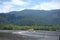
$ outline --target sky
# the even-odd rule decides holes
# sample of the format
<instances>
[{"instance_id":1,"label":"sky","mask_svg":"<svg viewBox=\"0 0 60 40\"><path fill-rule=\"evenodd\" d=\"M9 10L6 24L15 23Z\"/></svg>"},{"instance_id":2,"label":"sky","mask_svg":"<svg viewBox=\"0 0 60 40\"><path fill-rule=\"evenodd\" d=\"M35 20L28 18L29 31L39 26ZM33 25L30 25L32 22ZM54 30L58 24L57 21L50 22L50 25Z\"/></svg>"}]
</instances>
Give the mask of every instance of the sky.
<instances>
[{"instance_id":1,"label":"sky","mask_svg":"<svg viewBox=\"0 0 60 40\"><path fill-rule=\"evenodd\" d=\"M41 10L49 10L60 9L60 0L0 0L0 13L4 13L12 11L20 11L26 9Z\"/></svg>"}]
</instances>

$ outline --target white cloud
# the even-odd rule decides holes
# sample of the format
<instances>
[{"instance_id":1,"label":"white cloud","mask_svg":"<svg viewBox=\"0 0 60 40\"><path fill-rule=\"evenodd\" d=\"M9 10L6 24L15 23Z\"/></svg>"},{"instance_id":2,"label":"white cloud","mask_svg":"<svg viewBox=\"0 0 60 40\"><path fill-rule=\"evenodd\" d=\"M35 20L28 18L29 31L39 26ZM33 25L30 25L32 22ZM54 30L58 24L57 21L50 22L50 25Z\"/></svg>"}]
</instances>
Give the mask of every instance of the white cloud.
<instances>
[{"instance_id":1,"label":"white cloud","mask_svg":"<svg viewBox=\"0 0 60 40\"><path fill-rule=\"evenodd\" d=\"M22 6L27 5L27 2L25 2L21 0L12 0L11 4L12 3L14 5L18 5Z\"/></svg>"},{"instance_id":2,"label":"white cloud","mask_svg":"<svg viewBox=\"0 0 60 40\"><path fill-rule=\"evenodd\" d=\"M26 9L24 8L20 8L23 7L24 7L28 5L28 2L25 2L21 0L12 0L8 2L2 2L2 5L0 5L0 13L3 12L15 11L17 11L15 10L19 11L20 10ZM19 10L16 9L18 8L16 7L17 8L12 8L16 6L13 6L16 5L20 6Z\"/></svg>"},{"instance_id":3,"label":"white cloud","mask_svg":"<svg viewBox=\"0 0 60 40\"><path fill-rule=\"evenodd\" d=\"M32 0L23 1L21 0L10 0L12 1L8 1L2 2L0 0L0 13L3 12L4 12L17 11L19 11L24 9L28 9L41 10L47 10L56 9L60 9L60 0L53 0L49 2L40 2L40 3L36 5L36 3L34 4ZM38 3L38 2L37 1L37 3ZM33 5L34 5L34 6L33 7ZM18 6L20 7L17 7ZM31 7L31 8L30 9L30 7Z\"/></svg>"},{"instance_id":4,"label":"white cloud","mask_svg":"<svg viewBox=\"0 0 60 40\"><path fill-rule=\"evenodd\" d=\"M59 9L60 8L60 4L59 3L51 2L49 3L44 3L40 4L40 9L45 10L57 9Z\"/></svg>"},{"instance_id":5,"label":"white cloud","mask_svg":"<svg viewBox=\"0 0 60 40\"><path fill-rule=\"evenodd\" d=\"M8 12L12 6L13 5L11 5L7 3L7 4L0 5L0 12Z\"/></svg>"},{"instance_id":6,"label":"white cloud","mask_svg":"<svg viewBox=\"0 0 60 40\"><path fill-rule=\"evenodd\" d=\"M56 1L52 0L51 2L47 2L41 3L30 8L31 9L43 10L49 10L56 9L60 9L60 2L59 2L55 0Z\"/></svg>"}]
</instances>

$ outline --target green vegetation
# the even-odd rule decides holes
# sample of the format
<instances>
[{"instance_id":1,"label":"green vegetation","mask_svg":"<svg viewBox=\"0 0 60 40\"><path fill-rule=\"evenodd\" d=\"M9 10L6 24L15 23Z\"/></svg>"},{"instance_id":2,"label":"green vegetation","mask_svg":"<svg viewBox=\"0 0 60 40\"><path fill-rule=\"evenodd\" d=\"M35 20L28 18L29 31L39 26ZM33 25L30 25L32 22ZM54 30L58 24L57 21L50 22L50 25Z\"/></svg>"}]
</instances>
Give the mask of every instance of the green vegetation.
<instances>
[{"instance_id":1,"label":"green vegetation","mask_svg":"<svg viewBox=\"0 0 60 40\"><path fill-rule=\"evenodd\" d=\"M60 9L47 11L41 10L36 10L24 9L26 10L18 11L14 11L6 13L0 13L0 23L11 24L22 26L26 26L39 25L37 26L44 25L55 25L59 24L60 26Z\"/></svg>"},{"instance_id":2,"label":"green vegetation","mask_svg":"<svg viewBox=\"0 0 60 40\"><path fill-rule=\"evenodd\" d=\"M0 29L3 30L25 30L33 28L33 29L38 30L47 30L52 31L59 30L60 28L60 9L47 11L41 10L35 10L25 9L27 10L18 11L14 11L7 13L0 13Z\"/></svg>"},{"instance_id":3,"label":"green vegetation","mask_svg":"<svg viewBox=\"0 0 60 40\"><path fill-rule=\"evenodd\" d=\"M4 24L5 25L1 24L0 25L0 30L25 30L33 28L35 30L45 30L52 31L59 30L60 28L60 26L21 26L11 25L13 24L8 25Z\"/></svg>"}]
</instances>

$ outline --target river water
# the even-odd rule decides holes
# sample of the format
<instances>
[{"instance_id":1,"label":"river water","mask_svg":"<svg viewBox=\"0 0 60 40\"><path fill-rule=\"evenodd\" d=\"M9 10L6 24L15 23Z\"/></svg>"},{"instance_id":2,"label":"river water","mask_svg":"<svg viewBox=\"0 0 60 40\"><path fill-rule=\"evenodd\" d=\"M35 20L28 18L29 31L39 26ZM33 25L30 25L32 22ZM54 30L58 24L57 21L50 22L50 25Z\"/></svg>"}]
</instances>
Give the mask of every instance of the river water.
<instances>
[{"instance_id":1,"label":"river water","mask_svg":"<svg viewBox=\"0 0 60 40\"><path fill-rule=\"evenodd\" d=\"M60 32L58 31L44 31L38 30L31 32L27 32L20 30L0 30L0 40L60 40L59 38Z\"/></svg>"}]
</instances>

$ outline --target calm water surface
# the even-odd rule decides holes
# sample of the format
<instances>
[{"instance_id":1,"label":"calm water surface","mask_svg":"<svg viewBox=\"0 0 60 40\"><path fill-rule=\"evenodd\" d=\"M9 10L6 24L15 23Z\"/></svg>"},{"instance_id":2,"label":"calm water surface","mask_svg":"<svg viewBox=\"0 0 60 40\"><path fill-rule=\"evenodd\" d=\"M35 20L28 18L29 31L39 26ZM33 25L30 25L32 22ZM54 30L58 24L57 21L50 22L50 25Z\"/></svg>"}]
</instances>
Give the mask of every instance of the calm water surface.
<instances>
[{"instance_id":1,"label":"calm water surface","mask_svg":"<svg viewBox=\"0 0 60 40\"><path fill-rule=\"evenodd\" d=\"M27 32L19 30L0 30L0 40L59 40L59 38L60 32L58 31L42 31L38 30L34 32Z\"/></svg>"}]
</instances>

